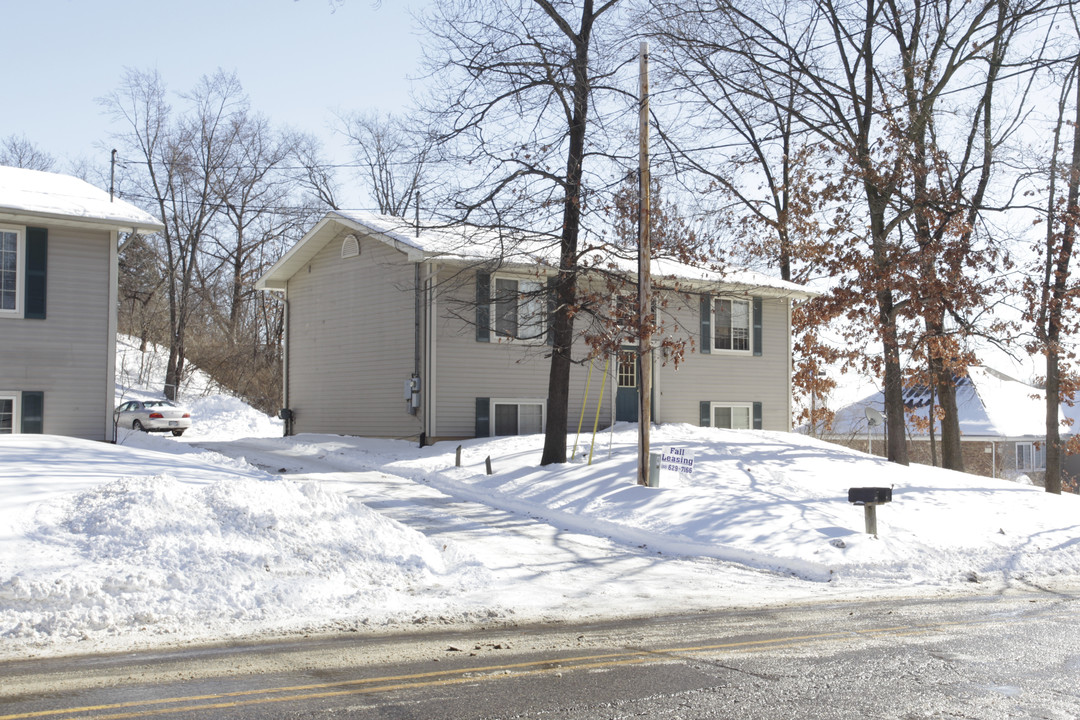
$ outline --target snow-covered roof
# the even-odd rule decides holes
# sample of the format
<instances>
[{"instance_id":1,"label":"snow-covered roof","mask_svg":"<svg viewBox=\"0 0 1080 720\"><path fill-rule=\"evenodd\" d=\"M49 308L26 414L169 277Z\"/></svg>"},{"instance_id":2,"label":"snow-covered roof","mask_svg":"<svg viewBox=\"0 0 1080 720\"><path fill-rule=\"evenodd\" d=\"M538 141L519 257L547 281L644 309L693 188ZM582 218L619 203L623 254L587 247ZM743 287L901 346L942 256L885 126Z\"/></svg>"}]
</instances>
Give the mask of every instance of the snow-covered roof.
<instances>
[{"instance_id":1,"label":"snow-covered roof","mask_svg":"<svg viewBox=\"0 0 1080 720\"><path fill-rule=\"evenodd\" d=\"M405 253L414 262L437 260L480 263L497 259L507 265L533 266L539 264L556 268L559 256L559 238L540 234L526 235L505 233L463 225L446 227L417 227L404 219L366 212L332 211L325 216L258 281L257 288L269 290L283 289L287 281L344 229L375 237ZM778 295L793 297L811 297L818 294L801 285L747 269L731 268L722 271L696 267L668 259L653 259L652 268L653 276L676 279L694 285L718 285L734 289L767 289ZM636 273L636 260L616 257L584 258L585 264L600 267L612 266L631 275Z\"/></svg>"},{"instance_id":2,"label":"snow-covered roof","mask_svg":"<svg viewBox=\"0 0 1080 720\"><path fill-rule=\"evenodd\" d=\"M46 218L68 222L73 221L124 230L158 231L163 226L153 216L125 201L117 199L111 201L108 193L78 178L68 175L4 166L0 166L0 215L33 218Z\"/></svg>"},{"instance_id":3,"label":"snow-covered roof","mask_svg":"<svg viewBox=\"0 0 1080 720\"><path fill-rule=\"evenodd\" d=\"M1045 391L987 367L973 366L967 369L967 377L958 380L956 391L961 435L964 439L984 438L1037 438L1045 436ZM883 392L876 392L837 411L829 434L843 436L868 433L866 408L884 413ZM905 405L924 421L928 416L930 402L929 391L923 388L912 388L904 392ZM1074 421L1073 428L1062 428L1063 433L1080 432L1080 407L1071 407L1062 402L1059 415L1062 419L1069 418ZM916 428L909 414L908 427L909 436L916 438L928 436L928 431ZM878 425L870 429L871 435L880 436L885 429ZM934 431L940 434L940 422Z\"/></svg>"}]
</instances>

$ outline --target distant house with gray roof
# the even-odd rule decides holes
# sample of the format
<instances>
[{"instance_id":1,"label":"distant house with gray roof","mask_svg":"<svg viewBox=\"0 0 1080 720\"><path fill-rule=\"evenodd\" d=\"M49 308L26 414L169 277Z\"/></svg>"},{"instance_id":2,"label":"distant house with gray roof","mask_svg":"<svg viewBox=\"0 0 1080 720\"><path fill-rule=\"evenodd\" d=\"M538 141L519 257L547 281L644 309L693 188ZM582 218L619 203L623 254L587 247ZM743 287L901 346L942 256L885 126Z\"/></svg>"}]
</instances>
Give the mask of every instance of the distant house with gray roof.
<instances>
[{"instance_id":1,"label":"distant house with gray roof","mask_svg":"<svg viewBox=\"0 0 1080 720\"><path fill-rule=\"evenodd\" d=\"M987 476L1014 479L1028 478L1036 484L1042 484L1045 471L1045 391L988 367L968 367L966 376L958 378L956 388L962 449L966 471ZM874 424L867 418L883 411L883 394L877 392L838 410L824 438L858 449L884 454L884 424ZM911 462L931 463L929 413L933 399L928 388L917 386L905 390L904 399L908 420L906 429ZM1076 433L1080 426L1080 408L1062 402L1058 416L1073 423L1061 430L1063 438ZM1063 468L1072 478L1080 477L1080 456L1065 456ZM940 421L934 425L935 438L940 440Z\"/></svg>"}]
</instances>

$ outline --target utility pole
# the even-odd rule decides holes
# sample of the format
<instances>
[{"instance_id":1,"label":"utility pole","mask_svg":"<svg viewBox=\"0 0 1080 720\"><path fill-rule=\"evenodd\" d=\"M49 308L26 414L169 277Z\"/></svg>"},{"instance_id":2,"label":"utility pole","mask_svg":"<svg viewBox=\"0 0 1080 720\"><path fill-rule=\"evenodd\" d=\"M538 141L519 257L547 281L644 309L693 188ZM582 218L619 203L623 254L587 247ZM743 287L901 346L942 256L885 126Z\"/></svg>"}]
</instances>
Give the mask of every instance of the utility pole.
<instances>
[{"instance_id":1,"label":"utility pole","mask_svg":"<svg viewBox=\"0 0 1080 720\"><path fill-rule=\"evenodd\" d=\"M113 149L111 152L110 171L110 185L109 189L110 203L114 202L115 190L115 171L117 160L117 150Z\"/></svg>"},{"instance_id":2,"label":"utility pole","mask_svg":"<svg viewBox=\"0 0 1080 720\"><path fill-rule=\"evenodd\" d=\"M639 346L638 350L639 430L638 484L648 486L650 469L650 441L649 434L651 422L652 362L651 337L652 332L651 296L650 199L649 143L649 111L648 42L642 41L639 50L640 97L639 118L639 204L638 233L639 249L638 286Z\"/></svg>"}]
</instances>

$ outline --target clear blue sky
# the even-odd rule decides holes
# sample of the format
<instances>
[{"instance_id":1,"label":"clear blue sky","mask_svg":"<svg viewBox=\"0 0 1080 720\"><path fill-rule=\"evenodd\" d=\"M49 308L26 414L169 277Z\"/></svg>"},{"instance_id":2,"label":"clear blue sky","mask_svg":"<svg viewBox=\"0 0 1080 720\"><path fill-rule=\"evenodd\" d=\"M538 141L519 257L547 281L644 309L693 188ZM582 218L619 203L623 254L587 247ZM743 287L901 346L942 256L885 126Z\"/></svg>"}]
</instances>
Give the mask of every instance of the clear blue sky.
<instances>
[{"instance_id":1,"label":"clear blue sky","mask_svg":"<svg viewBox=\"0 0 1080 720\"><path fill-rule=\"evenodd\" d=\"M221 68L236 72L255 110L267 116L276 126L286 125L321 136L331 161L342 163L351 160L330 130L337 112L361 110L399 111L409 103L409 77L416 74L421 44L404 1L345 0L331 5L330 0L184 0L175 3L158 0L0 0L0 16L4 19L3 59L0 63L5 112L0 115L0 136L22 135L60 161L60 170L67 170L67 160L83 159L106 167L112 142L108 135L119 128L111 126L95 99L117 88L125 67L158 70L171 92L189 91L200 77ZM351 206L364 202L347 194L344 203Z\"/></svg>"}]
</instances>

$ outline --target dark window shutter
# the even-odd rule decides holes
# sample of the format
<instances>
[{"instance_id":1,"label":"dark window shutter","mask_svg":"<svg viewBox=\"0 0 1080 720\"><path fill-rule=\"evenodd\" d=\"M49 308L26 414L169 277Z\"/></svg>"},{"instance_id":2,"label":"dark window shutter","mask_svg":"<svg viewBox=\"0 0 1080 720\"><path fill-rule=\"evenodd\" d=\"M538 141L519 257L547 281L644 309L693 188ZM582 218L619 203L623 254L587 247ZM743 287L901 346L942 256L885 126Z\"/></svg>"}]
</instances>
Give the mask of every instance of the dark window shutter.
<instances>
[{"instance_id":1,"label":"dark window shutter","mask_svg":"<svg viewBox=\"0 0 1080 720\"><path fill-rule=\"evenodd\" d=\"M48 231L44 228L28 227L26 231L25 278L25 292L24 317L30 319L46 319L46 284L48 249Z\"/></svg>"},{"instance_id":2,"label":"dark window shutter","mask_svg":"<svg viewBox=\"0 0 1080 720\"><path fill-rule=\"evenodd\" d=\"M699 404L699 425L703 427L707 427L711 426L711 403L708 401L701 401Z\"/></svg>"},{"instance_id":3,"label":"dark window shutter","mask_svg":"<svg viewBox=\"0 0 1080 720\"><path fill-rule=\"evenodd\" d=\"M44 393L40 391L24 391L21 395L21 433L27 433L40 434L44 432L43 416L44 412Z\"/></svg>"},{"instance_id":4,"label":"dark window shutter","mask_svg":"<svg viewBox=\"0 0 1080 720\"><path fill-rule=\"evenodd\" d=\"M490 292L491 278L490 273L478 271L476 275L476 338L478 342L490 342Z\"/></svg>"},{"instance_id":5,"label":"dark window shutter","mask_svg":"<svg viewBox=\"0 0 1080 720\"><path fill-rule=\"evenodd\" d=\"M475 413L475 437L486 437L490 436L490 398L476 398L475 403L476 412Z\"/></svg>"},{"instance_id":6,"label":"dark window shutter","mask_svg":"<svg viewBox=\"0 0 1080 720\"><path fill-rule=\"evenodd\" d=\"M762 356L762 323L763 305L761 297L753 297L752 302L753 342L753 356Z\"/></svg>"},{"instance_id":7,"label":"dark window shutter","mask_svg":"<svg viewBox=\"0 0 1080 720\"><path fill-rule=\"evenodd\" d=\"M704 354L711 354L712 344L713 345L711 324L712 306L712 298L708 295L702 295L700 302L700 346L701 344L700 352Z\"/></svg>"},{"instance_id":8,"label":"dark window shutter","mask_svg":"<svg viewBox=\"0 0 1080 720\"><path fill-rule=\"evenodd\" d=\"M752 411L753 415L752 424L753 429L758 430L762 429L762 402L754 402Z\"/></svg>"}]
</instances>

